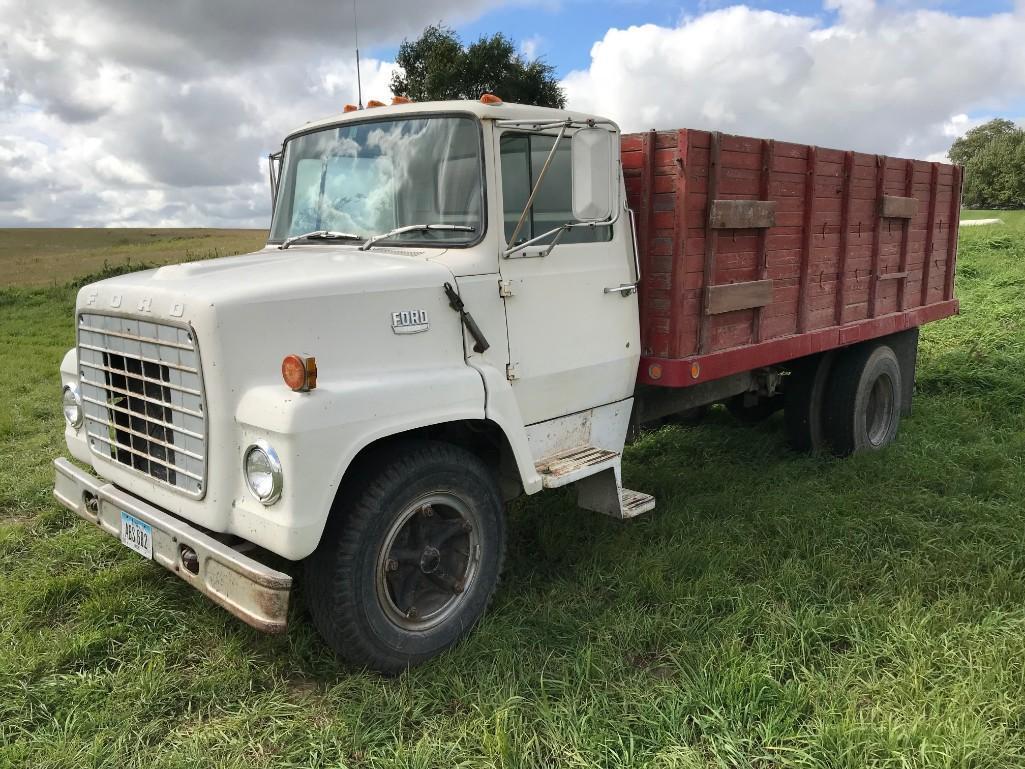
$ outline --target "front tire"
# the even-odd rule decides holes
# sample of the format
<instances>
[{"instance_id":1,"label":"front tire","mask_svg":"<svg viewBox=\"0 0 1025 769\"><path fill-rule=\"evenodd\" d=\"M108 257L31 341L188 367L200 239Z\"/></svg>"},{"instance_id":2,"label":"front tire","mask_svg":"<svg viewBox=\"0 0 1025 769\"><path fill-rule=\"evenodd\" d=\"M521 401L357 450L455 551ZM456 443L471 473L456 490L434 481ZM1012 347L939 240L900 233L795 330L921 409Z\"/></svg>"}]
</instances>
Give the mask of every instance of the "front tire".
<instances>
[{"instance_id":1,"label":"front tire","mask_svg":"<svg viewBox=\"0 0 1025 769\"><path fill-rule=\"evenodd\" d=\"M333 511L318 550L305 561L308 604L314 623L330 647L350 663L393 675L438 655L459 641L480 619L497 586L505 549L504 511L497 483L489 467L472 453L452 445L428 441L402 442L371 461L367 475Z\"/></svg>"}]
</instances>

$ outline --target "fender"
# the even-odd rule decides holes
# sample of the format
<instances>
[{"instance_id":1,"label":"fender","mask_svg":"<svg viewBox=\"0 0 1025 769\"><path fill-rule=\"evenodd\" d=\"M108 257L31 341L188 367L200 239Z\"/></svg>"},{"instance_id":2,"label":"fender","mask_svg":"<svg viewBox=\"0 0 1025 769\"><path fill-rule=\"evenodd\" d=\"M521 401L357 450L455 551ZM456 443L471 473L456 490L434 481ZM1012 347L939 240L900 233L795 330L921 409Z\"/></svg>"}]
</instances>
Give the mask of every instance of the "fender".
<instances>
[{"instance_id":1,"label":"fender","mask_svg":"<svg viewBox=\"0 0 1025 769\"><path fill-rule=\"evenodd\" d=\"M239 437L238 454L240 463L246 447L260 437L271 444L281 460L284 478L281 500L265 507L251 496L240 476L229 531L294 561L310 555L318 544L340 482L348 466L361 450L377 440L414 429L456 420L485 419L485 389L479 373L461 361L457 365L403 370L391 368L383 376L356 376L339 381L319 382L316 390L282 399L281 384L255 387L242 394L235 413Z\"/></svg>"}]
</instances>

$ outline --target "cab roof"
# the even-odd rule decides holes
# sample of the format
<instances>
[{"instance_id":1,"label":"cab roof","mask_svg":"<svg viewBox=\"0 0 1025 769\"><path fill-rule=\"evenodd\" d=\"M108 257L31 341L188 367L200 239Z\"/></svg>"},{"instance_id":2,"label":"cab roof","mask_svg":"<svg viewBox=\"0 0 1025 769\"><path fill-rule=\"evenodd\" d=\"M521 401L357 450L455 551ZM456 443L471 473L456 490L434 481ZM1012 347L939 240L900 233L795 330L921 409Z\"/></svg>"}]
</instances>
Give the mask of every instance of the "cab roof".
<instances>
[{"instance_id":1,"label":"cab roof","mask_svg":"<svg viewBox=\"0 0 1025 769\"><path fill-rule=\"evenodd\" d=\"M460 112L472 115L482 120L537 120L541 122L568 120L585 121L592 119L607 120L603 117L568 110L512 103L487 104L477 100L450 100L444 101L414 102L370 108L337 114L310 122L288 134L286 141L294 135L325 127L375 118L383 118L430 113L447 112L451 113Z\"/></svg>"}]
</instances>

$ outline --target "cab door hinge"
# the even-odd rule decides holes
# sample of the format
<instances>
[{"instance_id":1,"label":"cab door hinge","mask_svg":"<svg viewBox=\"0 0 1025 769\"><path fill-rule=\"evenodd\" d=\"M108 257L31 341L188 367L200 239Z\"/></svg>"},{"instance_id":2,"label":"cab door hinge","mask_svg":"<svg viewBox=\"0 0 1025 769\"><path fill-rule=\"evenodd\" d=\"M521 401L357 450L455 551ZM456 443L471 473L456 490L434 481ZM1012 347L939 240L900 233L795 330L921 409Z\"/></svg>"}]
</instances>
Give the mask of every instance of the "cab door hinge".
<instances>
[{"instance_id":1,"label":"cab door hinge","mask_svg":"<svg viewBox=\"0 0 1025 769\"><path fill-rule=\"evenodd\" d=\"M513 363L511 363L506 365L506 376L508 381L513 381L519 378L518 365Z\"/></svg>"},{"instance_id":2,"label":"cab door hinge","mask_svg":"<svg viewBox=\"0 0 1025 769\"><path fill-rule=\"evenodd\" d=\"M512 287L511 281L505 280L499 280L498 284L499 286L499 296L502 298L510 297L514 295L514 291Z\"/></svg>"}]
</instances>

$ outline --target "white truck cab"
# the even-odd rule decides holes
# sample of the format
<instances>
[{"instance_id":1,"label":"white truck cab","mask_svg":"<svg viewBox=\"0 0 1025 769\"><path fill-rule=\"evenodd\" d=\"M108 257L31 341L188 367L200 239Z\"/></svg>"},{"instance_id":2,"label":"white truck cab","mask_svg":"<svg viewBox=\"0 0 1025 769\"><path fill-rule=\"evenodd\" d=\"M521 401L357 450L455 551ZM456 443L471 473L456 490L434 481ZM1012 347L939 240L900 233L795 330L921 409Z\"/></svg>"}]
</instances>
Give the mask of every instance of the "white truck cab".
<instances>
[{"instance_id":1,"label":"white truck cab","mask_svg":"<svg viewBox=\"0 0 1025 769\"><path fill-rule=\"evenodd\" d=\"M576 482L580 506L625 518L653 508L653 498L621 487L620 456L627 433L640 355L637 252L620 169L618 127L602 118L566 111L502 103L493 97L477 102L418 103L356 110L306 125L287 137L272 161L274 212L268 245L253 254L171 266L97 282L80 290L76 307L77 344L61 363L68 452L78 464L58 458L55 494L64 505L166 567L250 624L268 631L285 630L292 577L268 564L265 551L302 564L311 615L331 648L354 663L391 673L427 659L456 642L483 612L496 586L504 550L504 503L518 496Z\"/></svg>"}]
</instances>

